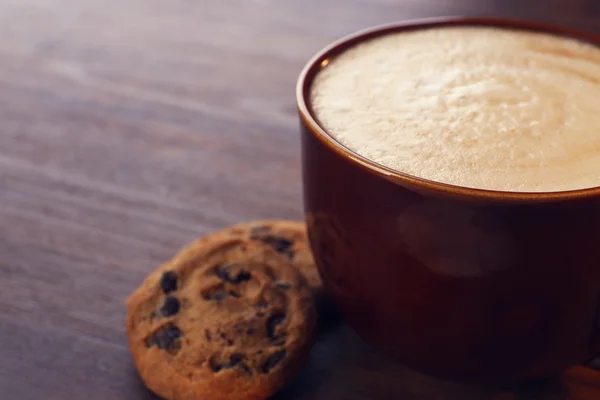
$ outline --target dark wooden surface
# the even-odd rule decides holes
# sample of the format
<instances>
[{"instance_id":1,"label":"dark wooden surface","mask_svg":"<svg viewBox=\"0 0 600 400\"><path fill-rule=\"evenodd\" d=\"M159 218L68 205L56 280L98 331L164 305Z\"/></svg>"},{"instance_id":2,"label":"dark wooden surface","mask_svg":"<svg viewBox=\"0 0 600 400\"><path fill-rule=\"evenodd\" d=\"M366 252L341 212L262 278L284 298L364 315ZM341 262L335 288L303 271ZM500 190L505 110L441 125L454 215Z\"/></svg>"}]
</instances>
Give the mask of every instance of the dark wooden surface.
<instances>
[{"instance_id":1,"label":"dark wooden surface","mask_svg":"<svg viewBox=\"0 0 600 400\"><path fill-rule=\"evenodd\" d=\"M238 221L259 218L301 218L301 187L294 87L297 74L310 55L336 37L370 25L410 18L458 14L526 17L573 26L600 33L600 0L537 1L365 0L127 0L3 0L0 4L0 399L7 400L154 399L142 386L131 363L124 335L122 302L150 270L196 236ZM526 388L517 394L491 394L429 379L414 373L368 349L343 323L331 322L322 333L305 372L276 399L336 400L399 399L439 400L558 398L558 384L536 385L547 392ZM578 369L567 382L591 381L590 388L574 387L569 398L582 400L600 397L591 387L598 379L590 370Z\"/></svg>"}]
</instances>

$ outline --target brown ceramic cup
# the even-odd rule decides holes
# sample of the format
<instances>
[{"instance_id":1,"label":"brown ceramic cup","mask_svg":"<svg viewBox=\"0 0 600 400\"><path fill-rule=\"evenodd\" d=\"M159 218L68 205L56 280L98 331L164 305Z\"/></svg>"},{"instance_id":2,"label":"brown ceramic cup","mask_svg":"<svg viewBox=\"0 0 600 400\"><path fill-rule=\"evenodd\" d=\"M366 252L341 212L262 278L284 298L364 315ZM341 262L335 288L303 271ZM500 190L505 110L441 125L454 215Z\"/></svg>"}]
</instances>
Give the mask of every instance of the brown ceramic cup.
<instances>
[{"instance_id":1,"label":"brown ceramic cup","mask_svg":"<svg viewBox=\"0 0 600 400\"><path fill-rule=\"evenodd\" d=\"M373 28L342 39L323 50L310 61L299 77L297 96L301 125L305 210L312 248L326 288L349 322L367 342L398 358L409 366L438 377L475 381L513 381L540 377L560 372L568 367L585 361L600 349L598 312L600 304L600 188L550 193L525 193L479 190L433 182L389 169L354 153L337 142L320 126L311 109L309 93L313 77L335 55L360 41L386 32L449 25L505 26L572 36L591 42L599 40L589 34L533 22L484 18L453 18L402 23Z\"/></svg>"}]
</instances>

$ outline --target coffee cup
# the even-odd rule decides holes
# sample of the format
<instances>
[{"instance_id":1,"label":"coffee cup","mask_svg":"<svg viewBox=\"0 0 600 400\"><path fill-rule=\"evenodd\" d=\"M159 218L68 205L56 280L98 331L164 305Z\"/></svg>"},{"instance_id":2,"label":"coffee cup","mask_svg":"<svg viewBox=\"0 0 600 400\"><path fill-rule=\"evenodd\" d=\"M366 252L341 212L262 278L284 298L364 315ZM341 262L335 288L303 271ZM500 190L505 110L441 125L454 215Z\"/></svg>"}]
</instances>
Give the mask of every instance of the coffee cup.
<instances>
[{"instance_id":1,"label":"coffee cup","mask_svg":"<svg viewBox=\"0 0 600 400\"><path fill-rule=\"evenodd\" d=\"M600 350L600 186L569 188L570 179L556 180L557 189L538 186L485 187L442 181L396 169L352 149L326 128L314 110L314 80L348 50L375 38L419 31L461 28L497 29L526 34L532 32L563 39L574 38L587 46L600 43L593 35L561 27L526 21L486 18L447 18L404 22L371 28L346 37L330 45L312 58L298 78L297 99L301 128L305 215L312 249L327 291L349 323L368 343L415 369L437 377L468 381L512 381L538 378L558 373L569 367L586 361ZM335 129L351 130L356 119L350 106L342 105L348 118ZM364 70L350 68L359 87ZM435 51L421 43L409 45L424 52ZM355 114L368 115L363 108ZM435 36L445 40L445 34Z\"/></svg>"}]
</instances>

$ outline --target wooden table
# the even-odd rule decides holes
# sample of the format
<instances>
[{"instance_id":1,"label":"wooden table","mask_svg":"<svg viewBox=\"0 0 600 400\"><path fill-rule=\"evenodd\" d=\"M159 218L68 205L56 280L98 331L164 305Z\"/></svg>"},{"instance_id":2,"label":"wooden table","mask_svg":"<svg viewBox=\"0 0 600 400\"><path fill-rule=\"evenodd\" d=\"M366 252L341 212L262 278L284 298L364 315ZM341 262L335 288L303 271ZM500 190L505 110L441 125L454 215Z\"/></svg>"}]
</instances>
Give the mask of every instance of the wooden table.
<instances>
[{"instance_id":1,"label":"wooden table","mask_svg":"<svg viewBox=\"0 0 600 400\"><path fill-rule=\"evenodd\" d=\"M259 218L301 218L301 185L294 87L297 75L309 56L333 39L369 25L417 17L464 14L484 14L533 18L577 27L600 33L600 1L589 0L542 1L347 0L126 0L2 0L0 6L0 398L6 400L152 399L135 374L124 336L122 302L147 273L194 237L238 221ZM518 394L491 394L441 382L418 375L370 350L341 321L324 328L306 371L276 399L285 400L450 399L560 399L557 382L522 389ZM600 379L590 370L579 368L570 374L571 399L600 399Z\"/></svg>"}]
</instances>

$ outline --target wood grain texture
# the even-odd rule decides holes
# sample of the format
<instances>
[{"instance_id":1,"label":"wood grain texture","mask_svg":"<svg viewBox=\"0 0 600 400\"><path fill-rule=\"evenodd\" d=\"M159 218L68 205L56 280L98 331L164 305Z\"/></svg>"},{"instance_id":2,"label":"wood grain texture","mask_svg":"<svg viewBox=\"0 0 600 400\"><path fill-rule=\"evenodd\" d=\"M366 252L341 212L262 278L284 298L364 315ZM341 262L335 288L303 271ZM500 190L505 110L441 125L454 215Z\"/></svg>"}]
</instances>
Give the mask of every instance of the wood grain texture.
<instances>
[{"instance_id":1,"label":"wood grain texture","mask_svg":"<svg viewBox=\"0 0 600 400\"><path fill-rule=\"evenodd\" d=\"M308 58L332 39L370 25L410 18L449 15L496 15L538 19L581 28L600 34L600 2L591 0L509 1L389 0L168 0L2 0L0 10L0 398L8 400L154 399L141 385L131 362L124 336L122 302L148 272L196 236L235 222L259 218L301 218L301 189L294 91L296 77ZM453 399L557 398L556 384L539 385L520 394L494 394L436 381L419 375L371 351L341 322L326 328L312 354L309 366L293 385L275 398L283 400ZM599 398L600 378L583 368L570 375L566 383L586 382L587 387L572 391L575 400Z\"/></svg>"}]
</instances>

